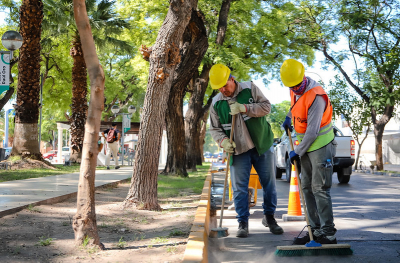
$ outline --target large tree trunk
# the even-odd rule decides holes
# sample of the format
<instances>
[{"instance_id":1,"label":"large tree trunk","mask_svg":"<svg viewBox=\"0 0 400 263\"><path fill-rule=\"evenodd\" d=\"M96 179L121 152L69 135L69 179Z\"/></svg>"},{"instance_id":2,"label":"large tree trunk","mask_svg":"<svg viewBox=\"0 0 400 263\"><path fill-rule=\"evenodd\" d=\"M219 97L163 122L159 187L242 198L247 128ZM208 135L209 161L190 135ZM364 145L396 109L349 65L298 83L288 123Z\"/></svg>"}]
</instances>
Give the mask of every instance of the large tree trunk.
<instances>
[{"instance_id":1,"label":"large tree trunk","mask_svg":"<svg viewBox=\"0 0 400 263\"><path fill-rule=\"evenodd\" d=\"M202 106L203 104L205 94L208 84L209 78L208 74L212 66L211 64L204 64L200 79L196 79L189 103L189 107L185 119L185 137L188 149L187 154L187 167L193 171L196 171L196 164L201 166L203 157L200 143L198 139L194 140L190 138L200 138L200 124L199 122L207 109L211 103L210 98L205 107ZM219 19L217 29L216 45L222 45L224 41L227 27L227 23L231 0L224 0L221 5L221 8L219 14ZM213 92L211 99L216 93Z\"/></svg>"},{"instance_id":2,"label":"large tree trunk","mask_svg":"<svg viewBox=\"0 0 400 263\"><path fill-rule=\"evenodd\" d=\"M196 165L202 165L202 159L199 140L200 136L199 123L204 114L203 103L206 89L208 84L209 74L212 65L208 64L204 64L201 75L194 81L193 88L191 95L187 112L185 118L185 138L187 146L187 168L193 170L191 171L196 171Z\"/></svg>"},{"instance_id":3,"label":"large tree trunk","mask_svg":"<svg viewBox=\"0 0 400 263\"><path fill-rule=\"evenodd\" d=\"M191 19L184 33L180 48L182 56L182 61L178 66L175 74L168 102L168 107L166 111L166 118L168 146L167 162L163 174L176 174L184 177L188 176L186 169L186 144L184 139L185 135L183 112L183 99L186 93L186 88L194 74L198 69L208 47L208 41L206 29L201 14L194 10L192 12Z\"/></svg>"},{"instance_id":4,"label":"large tree trunk","mask_svg":"<svg viewBox=\"0 0 400 263\"><path fill-rule=\"evenodd\" d=\"M75 241L78 246L86 239L89 239L91 243L98 246L102 249L105 247L100 242L97 227L95 207L95 171L97 163L98 148L97 144L100 130L101 115L104 105L104 87L105 79L103 70L98 59L84 0L74 0L74 14L77 27L81 37L82 49L84 53L84 58L88 69L91 88L90 101L85 129L84 142L82 152L82 159L80 171L77 199L77 211L73 219L73 227L75 235Z\"/></svg>"},{"instance_id":5,"label":"large tree trunk","mask_svg":"<svg viewBox=\"0 0 400 263\"><path fill-rule=\"evenodd\" d=\"M24 0L20 8L20 33L23 38L23 43L20 50L20 57L18 67L19 74L18 79L17 99L15 107L15 125L13 146L11 155L19 155L26 157L42 160L42 156L40 152L38 140L38 117L39 113L40 75L40 64L41 58L40 54L41 48L40 42L41 38L41 28L43 17L43 2L39 0Z\"/></svg>"},{"instance_id":6,"label":"large tree trunk","mask_svg":"<svg viewBox=\"0 0 400 263\"><path fill-rule=\"evenodd\" d=\"M157 187L158 167L163 125L165 118L165 113L176 66L180 61L180 56L178 47L185 29L190 20L192 10L197 6L197 0L184 1L178 0L171 0L169 9L165 19L160 29L149 60L150 66L148 82L140 128L139 133L138 145L130 189L128 194L124 202L125 207L133 206L138 208L152 210L160 210L157 197ZM154 156L154 158L149 158L149 156Z\"/></svg>"},{"instance_id":7,"label":"large tree trunk","mask_svg":"<svg viewBox=\"0 0 400 263\"><path fill-rule=\"evenodd\" d=\"M70 124L71 138L71 147L72 151L71 154L70 161L79 163L81 162L83 142L85 132L85 128L86 116L88 108L87 101L87 70L81 45L79 34L77 33L74 37L72 43L72 47L69 54L73 57L74 64L72 70L72 97L71 114L69 120Z\"/></svg>"}]
</instances>

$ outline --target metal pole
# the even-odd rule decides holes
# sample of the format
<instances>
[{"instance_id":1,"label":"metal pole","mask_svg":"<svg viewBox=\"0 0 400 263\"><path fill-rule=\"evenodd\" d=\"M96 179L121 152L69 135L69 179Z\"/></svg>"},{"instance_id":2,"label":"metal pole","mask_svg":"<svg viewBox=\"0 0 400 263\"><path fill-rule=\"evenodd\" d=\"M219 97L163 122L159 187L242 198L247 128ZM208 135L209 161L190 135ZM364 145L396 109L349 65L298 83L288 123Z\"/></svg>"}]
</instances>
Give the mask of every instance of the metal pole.
<instances>
[{"instance_id":1,"label":"metal pole","mask_svg":"<svg viewBox=\"0 0 400 263\"><path fill-rule=\"evenodd\" d=\"M121 143L122 145L121 150L122 158L122 162L121 166L125 165L124 164L124 120L125 114L123 114L122 129L122 136Z\"/></svg>"},{"instance_id":2,"label":"metal pole","mask_svg":"<svg viewBox=\"0 0 400 263\"><path fill-rule=\"evenodd\" d=\"M43 96L42 98L43 90L43 72L40 77L41 77L40 94L40 111L39 128L39 151L40 151L41 135L42 116L42 102Z\"/></svg>"},{"instance_id":3,"label":"metal pole","mask_svg":"<svg viewBox=\"0 0 400 263\"><path fill-rule=\"evenodd\" d=\"M8 139L9 131L8 133L9 127L9 114L11 110L12 109L8 109L5 114L5 137L4 148L7 147L8 147Z\"/></svg>"}]
</instances>

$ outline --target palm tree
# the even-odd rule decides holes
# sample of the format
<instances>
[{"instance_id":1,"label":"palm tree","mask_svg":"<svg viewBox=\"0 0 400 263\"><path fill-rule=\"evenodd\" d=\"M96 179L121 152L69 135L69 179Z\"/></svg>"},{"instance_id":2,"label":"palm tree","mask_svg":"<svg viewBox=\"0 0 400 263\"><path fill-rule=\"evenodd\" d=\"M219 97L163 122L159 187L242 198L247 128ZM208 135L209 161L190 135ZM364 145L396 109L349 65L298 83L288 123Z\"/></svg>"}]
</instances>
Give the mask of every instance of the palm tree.
<instances>
[{"instance_id":1,"label":"palm tree","mask_svg":"<svg viewBox=\"0 0 400 263\"><path fill-rule=\"evenodd\" d=\"M49 43L51 38L63 34L72 35L70 54L73 59L72 78L72 96L71 113L68 117L71 127L71 145L72 151L70 161L80 162L83 144L84 133L88 107L87 96L87 70L82 50L80 37L74 21L73 6L71 0L47 0L44 8L47 15L45 21L43 22L45 30L49 33L48 37L44 39L44 43ZM119 40L114 37L119 35L124 29L129 27L128 23L117 15L114 10L114 1L103 0L99 2L94 0L87 0L86 6L90 21L94 39L97 47L100 49L109 46L113 46L125 51L130 51L131 49L127 42Z\"/></svg>"},{"instance_id":2,"label":"palm tree","mask_svg":"<svg viewBox=\"0 0 400 263\"><path fill-rule=\"evenodd\" d=\"M40 0L23 0L20 10L20 33L23 38L23 43L20 49L20 57L18 67L18 79L17 98L15 108L15 132L12 155L21 155L24 159L25 157L42 160L42 156L40 152L38 140L38 125L40 85L39 80L40 72L41 32L43 17L43 2Z\"/></svg>"}]
</instances>

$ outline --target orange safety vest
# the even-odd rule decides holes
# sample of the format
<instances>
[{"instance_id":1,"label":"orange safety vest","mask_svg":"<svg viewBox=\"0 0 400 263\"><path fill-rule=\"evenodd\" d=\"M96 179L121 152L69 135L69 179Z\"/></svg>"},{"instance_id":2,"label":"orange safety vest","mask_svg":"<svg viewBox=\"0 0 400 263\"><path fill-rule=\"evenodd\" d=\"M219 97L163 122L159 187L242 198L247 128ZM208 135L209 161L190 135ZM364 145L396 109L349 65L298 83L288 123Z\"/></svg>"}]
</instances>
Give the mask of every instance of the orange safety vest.
<instances>
[{"instance_id":1,"label":"orange safety vest","mask_svg":"<svg viewBox=\"0 0 400 263\"><path fill-rule=\"evenodd\" d=\"M315 151L330 143L334 138L333 128L332 123L332 116L333 108L331 103L326 93L321 86L317 86L306 92L296 101L296 94L292 91L290 91L291 97L291 110L293 123L296 134L300 142L304 137L305 133L307 129L307 125L308 111L317 96L322 96L325 100L327 105L322 117L319 131L318 136L310 147L307 152Z\"/></svg>"}]
</instances>

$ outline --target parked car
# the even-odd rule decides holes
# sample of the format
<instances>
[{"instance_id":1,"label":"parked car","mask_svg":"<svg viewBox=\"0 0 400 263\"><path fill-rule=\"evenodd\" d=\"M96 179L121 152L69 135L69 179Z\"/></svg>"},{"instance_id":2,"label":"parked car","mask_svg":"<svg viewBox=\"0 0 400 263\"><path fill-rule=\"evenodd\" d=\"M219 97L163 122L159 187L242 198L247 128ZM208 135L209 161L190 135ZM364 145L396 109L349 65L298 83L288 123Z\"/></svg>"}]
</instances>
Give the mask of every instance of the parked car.
<instances>
[{"instance_id":1,"label":"parked car","mask_svg":"<svg viewBox=\"0 0 400 263\"><path fill-rule=\"evenodd\" d=\"M335 141L337 142L336 155L333 159L333 172L337 172L338 181L341 183L348 183L352 172L352 166L355 160L355 142L351 136L344 136L342 132L338 128L334 126ZM289 157L289 153L291 149L288 136L284 133L281 138L279 143L275 146L276 168L276 178L282 178L282 172L285 171L286 181L290 182L291 170L291 165ZM295 149L299 142L296 137L294 130L292 134L292 139ZM301 166L300 171L301 173Z\"/></svg>"},{"instance_id":2,"label":"parked car","mask_svg":"<svg viewBox=\"0 0 400 263\"><path fill-rule=\"evenodd\" d=\"M53 158L57 157L57 150L52 150L48 152L44 154L43 153L43 158L46 159L52 160Z\"/></svg>"},{"instance_id":3,"label":"parked car","mask_svg":"<svg viewBox=\"0 0 400 263\"><path fill-rule=\"evenodd\" d=\"M63 147L62 148L62 156L70 155L70 148L67 146Z\"/></svg>"},{"instance_id":4,"label":"parked car","mask_svg":"<svg viewBox=\"0 0 400 263\"><path fill-rule=\"evenodd\" d=\"M5 154L4 159L8 159L11 153L12 147L5 147Z\"/></svg>"}]
</instances>

